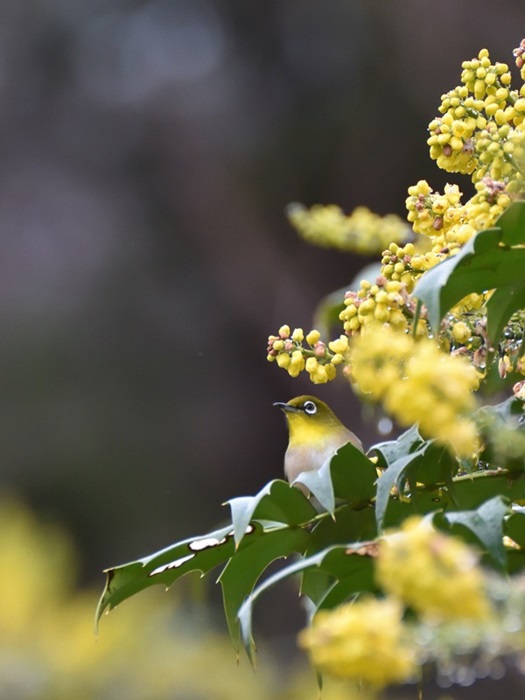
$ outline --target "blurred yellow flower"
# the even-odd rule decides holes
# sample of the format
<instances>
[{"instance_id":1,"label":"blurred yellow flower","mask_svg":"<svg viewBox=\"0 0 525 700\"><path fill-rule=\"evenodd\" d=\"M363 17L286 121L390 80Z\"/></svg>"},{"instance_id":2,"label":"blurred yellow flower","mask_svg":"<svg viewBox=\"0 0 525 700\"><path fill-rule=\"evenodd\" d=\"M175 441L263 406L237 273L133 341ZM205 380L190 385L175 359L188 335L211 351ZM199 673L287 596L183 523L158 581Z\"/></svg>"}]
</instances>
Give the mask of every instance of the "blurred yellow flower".
<instances>
[{"instance_id":1,"label":"blurred yellow flower","mask_svg":"<svg viewBox=\"0 0 525 700\"><path fill-rule=\"evenodd\" d=\"M352 377L361 393L376 401L381 401L386 411L393 415L402 426L419 424L422 435L427 438L435 438L442 443L449 445L459 456L470 456L477 450L477 434L474 424L468 417L476 405L472 392L479 386L480 376L469 361L459 356L451 356L441 351L433 340L425 338L417 341L408 335L394 332L384 327L372 326L354 340L350 358Z\"/></svg>"},{"instance_id":2,"label":"blurred yellow flower","mask_svg":"<svg viewBox=\"0 0 525 700\"><path fill-rule=\"evenodd\" d=\"M485 591L485 581L475 553L460 540L435 530L429 522L417 516L406 520L400 531L386 536L380 541L379 552L376 562L376 578L385 592L395 596L424 616L438 620L456 620L460 619L483 620L490 616L491 610Z\"/></svg>"},{"instance_id":3,"label":"blurred yellow flower","mask_svg":"<svg viewBox=\"0 0 525 700\"><path fill-rule=\"evenodd\" d=\"M308 651L314 665L319 671L336 676L366 683L373 687L380 688L390 684L406 682L416 674L417 668L415 649L405 640L405 630L402 620L402 607L397 601L390 599L380 600L371 598L351 604L347 604L330 611L322 611L315 616L312 626L302 631L299 637L300 646Z\"/></svg>"},{"instance_id":4,"label":"blurred yellow flower","mask_svg":"<svg viewBox=\"0 0 525 700\"><path fill-rule=\"evenodd\" d=\"M248 663L236 663L234 650L226 635L213 632L210 625L203 625L204 608L179 607L173 591L167 596L162 587L155 587L111 612L109 619L103 621L97 639L94 632L94 620L98 591L75 592L76 567L74 551L70 541L62 531L40 522L17 501L4 499L0 503L0 678L0 697L8 699L69 700L93 700L98 697L116 700L166 700L176 698L205 698L209 700L223 700L227 698L249 698L253 700L303 700L308 686L311 697L315 696L315 681L305 669L294 677L284 676L267 657L255 675ZM326 700L346 700L348 696L342 688L330 687Z\"/></svg>"},{"instance_id":5,"label":"blurred yellow flower","mask_svg":"<svg viewBox=\"0 0 525 700\"><path fill-rule=\"evenodd\" d=\"M408 237L409 229L402 219L392 214L382 217L375 214L365 207L358 207L348 217L337 205L315 205L309 209L300 204L290 204L287 210L288 217L290 222L305 240L316 245L369 255L380 252L393 241L400 243Z\"/></svg>"}]
</instances>

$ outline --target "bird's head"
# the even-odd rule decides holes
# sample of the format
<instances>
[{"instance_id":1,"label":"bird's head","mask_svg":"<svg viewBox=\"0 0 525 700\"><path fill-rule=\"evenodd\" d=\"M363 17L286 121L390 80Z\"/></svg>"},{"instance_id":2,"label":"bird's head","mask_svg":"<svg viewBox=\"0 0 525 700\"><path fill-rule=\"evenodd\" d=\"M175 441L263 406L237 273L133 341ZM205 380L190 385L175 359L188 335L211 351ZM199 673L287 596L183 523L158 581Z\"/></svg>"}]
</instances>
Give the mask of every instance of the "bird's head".
<instances>
[{"instance_id":1,"label":"bird's head","mask_svg":"<svg viewBox=\"0 0 525 700\"><path fill-rule=\"evenodd\" d=\"M303 395L286 402L277 402L273 405L280 408L285 414L287 421L291 440L314 439L317 433L326 433L332 430L338 430L344 427L337 417L325 402L313 396L307 395Z\"/></svg>"}]
</instances>

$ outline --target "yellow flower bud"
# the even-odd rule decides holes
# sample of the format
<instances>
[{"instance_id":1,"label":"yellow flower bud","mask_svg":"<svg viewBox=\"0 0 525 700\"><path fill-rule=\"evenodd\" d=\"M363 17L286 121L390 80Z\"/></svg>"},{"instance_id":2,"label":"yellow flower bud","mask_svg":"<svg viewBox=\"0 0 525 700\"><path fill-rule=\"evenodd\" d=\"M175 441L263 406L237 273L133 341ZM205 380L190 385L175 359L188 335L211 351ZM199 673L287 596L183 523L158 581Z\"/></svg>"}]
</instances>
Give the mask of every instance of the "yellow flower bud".
<instances>
[{"instance_id":1,"label":"yellow flower bud","mask_svg":"<svg viewBox=\"0 0 525 700\"><path fill-rule=\"evenodd\" d=\"M452 331L453 336L455 341L458 343L464 344L470 337L471 333L467 325L463 322L459 322L454 325Z\"/></svg>"},{"instance_id":2,"label":"yellow flower bud","mask_svg":"<svg viewBox=\"0 0 525 700\"><path fill-rule=\"evenodd\" d=\"M334 365L333 364L329 364L324 366L324 367L328 381L329 381L333 380L336 376L336 369Z\"/></svg>"},{"instance_id":3,"label":"yellow flower bud","mask_svg":"<svg viewBox=\"0 0 525 700\"><path fill-rule=\"evenodd\" d=\"M295 328L292 334L292 340L297 343L301 343L302 342L304 338L304 334L302 329L300 328Z\"/></svg>"},{"instance_id":4,"label":"yellow flower bud","mask_svg":"<svg viewBox=\"0 0 525 700\"><path fill-rule=\"evenodd\" d=\"M320 332L314 329L310 331L306 337L306 340L310 346L313 346L319 341L320 337Z\"/></svg>"},{"instance_id":5,"label":"yellow flower bud","mask_svg":"<svg viewBox=\"0 0 525 700\"><path fill-rule=\"evenodd\" d=\"M284 325L282 326L281 326L278 332L278 336L279 335L281 339L285 339L289 337L290 335L290 328L288 325Z\"/></svg>"},{"instance_id":6,"label":"yellow flower bud","mask_svg":"<svg viewBox=\"0 0 525 700\"><path fill-rule=\"evenodd\" d=\"M328 346L331 351L338 354L344 354L348 348L348 337L345 335L341 335L339 338L333 341L329 342Z\"/></svg>"},{"instance_id":7,"label":"yellow flower bud","mask_svg":"<svg viewBox=\"0 0 525 700\"><path fill-rule=\"evenodd\" d=\"M306 360L305 367L306 371L311 374L312 373L316 371L318 367L318 362L316 358L314 357L310 357Z\"/></svg>"},{"instance_id":8,"label":"yellow flower bud","mask_svg":"<svg viewBox=\"0 0 525 700\"><path fill-rule=\"evenodd\" d=\"M328 379L327 371L323 365L318 365L315 371L310 376L311 381L315 384L322 384L327 383Z\"/></svg>"},{"instance_id":9,"label":"yellow flower bud","mask_svg":"<svg viewBox=\"0 0 525 700\"><path fill-rule=\"evenodd\" d=\"M304 367L305 361L302 352L299 350L295 350L291 355L291 361L292 365L301 367L301 371Z\"/></svg>"},{"instance_id":10,"label":"yellow flower bud","mask_svg":"<svg viewBox=\"0 0 525 700\"><path fill-rule=\"evenodd\" d=\"M286 353L282 353L282 354L277 355L276 360L278 367L286 369L290 364L291 360L290 356Z\"/></svg>"}]
</instances>

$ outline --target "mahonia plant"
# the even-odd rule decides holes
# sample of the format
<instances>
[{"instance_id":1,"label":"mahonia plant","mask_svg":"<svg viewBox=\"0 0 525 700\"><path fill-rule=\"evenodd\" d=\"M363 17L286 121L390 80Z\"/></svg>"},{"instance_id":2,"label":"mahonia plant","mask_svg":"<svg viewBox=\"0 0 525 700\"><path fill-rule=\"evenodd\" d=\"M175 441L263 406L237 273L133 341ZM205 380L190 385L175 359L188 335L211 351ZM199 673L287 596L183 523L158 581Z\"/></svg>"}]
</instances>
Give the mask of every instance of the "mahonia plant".
<instances>
[{"instance_id":1,"label":"mahonia plant","mask_svg":"<svg viewBox=\"0 0 525 700\"><path fill-rule=\"evenodd\" d=\"M424 273L458 254L478 232L492 228L512 203L524 199L525 129L525 81L519 89L511 89L511 74L507 64L492 61L484 48L474 60L464 62L460 85L441 97L440 116L429 123L430 156L447 172L469 175L477 193L464 203L458 184L446 184L443 193L435 192L425 180L409 187L406 205L413 238L407 242L400 225L392 232L399 234L386 244L381 257L381 270L375 281L362 280L358 289L346 291L339 317L344 333L350 341L366 334L370 352L360 352L357 342L335 352L334 343L343 348L344 335L334 341L323 340L314 328L307 336L316 342L303 345L303 329L289 330L287 324L268 338L267 358L294 377L306 370L312 382L319 385L336 378L338 366L361 396L379 402L403 427L419 421L423 434L448 444L462 457L473 453L477 445L473 423L468 427L466 418L473 408L473 400L465 398L486 379L491 362L498 356L500 376L515 372L525 375L525 352L522 347L524 313L518 309L493 347L487 335L487 306L493 291L489 288L467 293L443 315L439 328L432 328L426 306L421 304L416 287ZM314 207L309 212L295 204L289 211L290 220L307 240L351 250L350 240L360 241L358 233L347 234L363 220L362 233L375 241L395 227L388 217L363 216L361 208L346 218L337 207ZM393 387L380 390L381 382L372 382L372 390L366 378L380 366L384 376L388 364L393 379L405 379L424 410L419 411L398 396L401 390ZM446 369L448 377L465 376L458 391L464 396L460 401L452 397L440 379ZM387 329L404 338L405 356L385 361L393 347ZM423 355L426 346L428 370L435 377L421 381L421 368L414 358ZM524 49L522 44L515 52L516 62L524 79ZM524 394L523 384L516 384L516 396ZM460 421L464 434L459 437L456 420ZM466 361L478 372L465 371ZM364 246L357 245L352 249L363 253ZM414 339L410 349L407 335ZM370 236L371 226L378 232Z\"/></svg>"},{"instance_id":2,"label":"mahonia plant","mask_svg":"<svg viewBox=\"0 0 525 700\"><path fill-rule=\"evenodd\" d=\"M97 616L155 583L168 587L188 572L197 571L203 576L219 567L226 619L235 649L244 647L253 661L252 611L258 598L287 577L300 577L300 593L309 613L309 625L299 634L299 644L309 655L318 672L365 684L375 692L388 685L421 680L424 667L432 671L445 688L456 682L470 685L478 677L502 678L505 657L525 650L525 276L525 185L523 174L525 127L525 85L513 90L508 65L493 62L484 48L474 60L464 62L460 85L441 97L440 115L429 124L430 157L444 170L471 178L476 193L464 202L458 184L447 184L441 195L423 180L408 188L408 224L359 209L347 217L336 207L290 207L288 216L301 235L311 242L364 253L382 248L380 275L341 295L338 336L329 341L315 328L307 332L284 324L268 338L267 358L294 378L306 372L314 384L324 384L341 375L363 399L380 404L406 431L397 438L373 445L365 455L351 444L344 446L315 473L300 474L292 485L278 478L254 495L230 499L231 523L206 535L188 538L142 559L109 569ZM525 39L514 53L521 80L525 82ZM264 574L272 561L294 557L269 576ZM490 393L498 392L497 405L481 405Z\"/></svg>"}]
</instances>

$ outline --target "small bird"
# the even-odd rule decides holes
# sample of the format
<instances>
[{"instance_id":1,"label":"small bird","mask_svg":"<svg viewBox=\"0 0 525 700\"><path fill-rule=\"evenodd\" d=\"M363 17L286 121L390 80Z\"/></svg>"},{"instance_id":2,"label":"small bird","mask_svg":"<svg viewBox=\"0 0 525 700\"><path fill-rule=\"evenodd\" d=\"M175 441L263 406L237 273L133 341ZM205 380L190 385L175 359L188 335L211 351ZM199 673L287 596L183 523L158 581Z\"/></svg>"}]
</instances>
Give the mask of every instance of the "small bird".
<instances>
[{"instance_id":1,"label":"small bird","mask_svg":"<svg viewBox=\"0 0 525 700\"><path fill-rule=\"evenodd\" d=\"M303 395L292 399L286 403L282 402L273 403L285 413L289 432L289 441L284 460L284 468L285 476L292 484L300 473L319 469L340 447L350 442L363 453L362 443L356 435L343 425L326 403L313 396Z\"/></svg>"}]
</instances>

